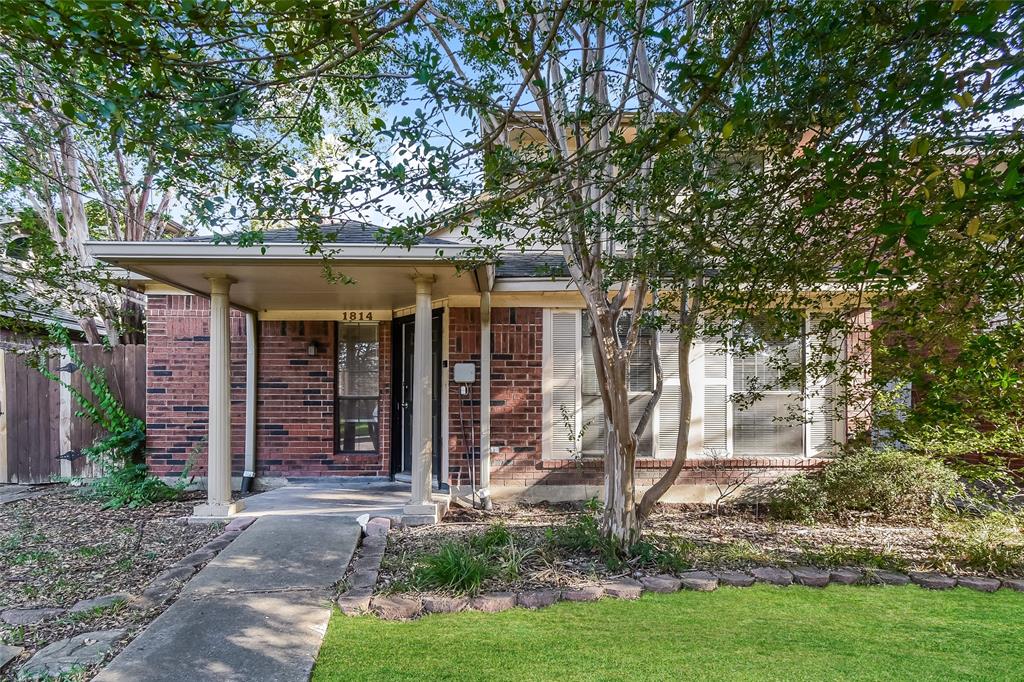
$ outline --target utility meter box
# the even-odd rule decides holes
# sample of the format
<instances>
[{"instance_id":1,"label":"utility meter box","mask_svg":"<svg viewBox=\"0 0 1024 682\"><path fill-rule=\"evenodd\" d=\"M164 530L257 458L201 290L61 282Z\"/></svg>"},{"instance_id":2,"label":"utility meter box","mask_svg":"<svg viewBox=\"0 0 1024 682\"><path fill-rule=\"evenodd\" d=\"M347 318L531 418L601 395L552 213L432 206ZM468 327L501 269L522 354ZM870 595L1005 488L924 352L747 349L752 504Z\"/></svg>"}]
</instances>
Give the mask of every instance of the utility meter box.
<instances>
[{"instance_id":1,"label":"utility meter box","mask_svg":"<svg viewBox=\"0 0 1024 682\"><path fill-rule=\"evenodd\" d=\"M475 363L455 363L453 370L453 380L457 383L471 383L475 382Z\"/></svg>"}]
</instances>

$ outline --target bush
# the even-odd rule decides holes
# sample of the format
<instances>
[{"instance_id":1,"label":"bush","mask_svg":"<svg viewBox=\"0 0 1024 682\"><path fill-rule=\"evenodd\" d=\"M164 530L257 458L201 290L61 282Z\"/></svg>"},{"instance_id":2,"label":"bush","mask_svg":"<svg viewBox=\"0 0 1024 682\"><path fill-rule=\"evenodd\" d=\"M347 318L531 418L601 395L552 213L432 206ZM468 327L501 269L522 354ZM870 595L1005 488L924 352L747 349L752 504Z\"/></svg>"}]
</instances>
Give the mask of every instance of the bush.
<instances>
[{"instance_id":1,"label":"bush","mask_svg":"<svg viewBox=\"0 0 1024 682\"><path fill-rule=\"evenodd\" d=\"M945 525L937 537L934 549L938 557L938 568L950 571L964 568L991 575L1024 575L1024 515L995 512L980 518L971 518L952 522Z\"/></svg>"},{"instance_id":2,"label":"bush","mask_svg":"<svg viewBox=\"0 0 1024 682\"><path fill-rule=\"evenodd\" d=\"M485 560L473 552L471 548L463 544L453 542L442 545L436 553L423 556L413 574L413 582L418 588L435 589L460 593L474 594L478 593L482 584L491 574L491 570Z\"/></svg>"},{"instance_id":3,"label":"bush","mask_svg":"<svg viewBox=\"0 0 1024 682\"><path fill-rule=\"evenodd\" d=\"M91 400L80 390L63 380L60 375L50 370L43 358L38 358L37 368L43 375L66 388L79 406L76 415L98 426L107 434L82 449L82 454L101 468L102 474L90 487L90 494L105 500L104 508L138 507L176 498L184 487L187 474L194 460L190 460L177 486L172 487L149 475L148 468L143 462L145 457L146 425L143 420L130 414L110 388L103 367L86 366L65 329L56 325L50 328L51 338L63 345L66 354L73 364L79 367L85 383L93 395Z\"/></svg>"},{"instance_id":4,"label":"bush","mask_svg":"<svg viewBox=\"0 0 1024 682\"><path fill-rule=\"evenodd\" d=\"M564 526L553 527L548 529L547 534L548 541L552 546L572 552L583 552L597 555L604 564L611 570L619 570L625 566L628 553L623 554L615 543L602 535L597 518L588 514L583 514Z\"/></svg>"},{"instance_id":5,"label":"bush","mask_svg":"<svg viewBox=\"0 0 1024 682\"><path fill-rule=\"evenodd\" d=\"M90 486L89 493L105 501L103 507L112 509L125 508L137 508L158 502L176 499L180 493L179 488L169 486L159 479L148 474L148 467L144 464L129 464L105 474Z\"/></svg>"},{"instance_id":6,"label":"bush","mask_svg":"<svg viewBox=\"0 0 1024 682\"><path fill-rule=\"evenodd\" d=\"M777 482L769 493L767 499L772 514L779 518L807 522L820 518L844 519L856 512L870 513L882 518L912 517L950 506L953 500L965 496L965 488L956 472L942 462L930 456L891 448L879 449L864 448L841 455L814 474L794 477Z\"/></svg>"}]
</instances>

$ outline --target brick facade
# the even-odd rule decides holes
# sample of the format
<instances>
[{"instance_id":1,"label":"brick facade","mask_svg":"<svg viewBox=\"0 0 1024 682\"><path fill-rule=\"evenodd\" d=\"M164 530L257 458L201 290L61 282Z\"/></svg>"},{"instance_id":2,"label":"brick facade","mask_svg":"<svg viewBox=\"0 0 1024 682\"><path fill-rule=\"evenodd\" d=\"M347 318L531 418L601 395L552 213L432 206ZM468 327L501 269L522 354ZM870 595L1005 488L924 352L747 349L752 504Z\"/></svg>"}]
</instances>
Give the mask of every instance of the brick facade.
<instances>
[{"instance_id":1,"label":"brick facade","mask_svg":"<svg viewBox=\"0 0 1024 682\"><path fill-rule=\"evenodd\" d=\"M323 321L264 321L258 325L258 388L256 436L258 476L386 476L389 471L391 367L390 323L379 324L381 405L379 411L381 437L379 454L340 454L335 452L335 323ZM198 476L205 475L207 453L205 445L208 414L209 338L209 301L201 297L182 295L152 295L148 297L147 332L147 458L154 474L168 476L180 473L194 450L198 456L190 472ZM244 315L231 311L232 473L242 475L244 452L245 366L246 360ZM317 355L308 355L309 342L317 343Z\"/></svg>"},{"instance_id":2,"label":"brick facade","mask_svg":"<svg viewBox=\"0 0 1024 682\"><path fill-rule=\"evenodd\" d=\"M379 452L375 454L340 454L335 451L335 323L320 321L261 322L259 328L257 427L257 476L388 476L390 468L392 387L392 335L390 322L379 323ZM546 485L602 485L602 462L542 459L543 309L534 307L492 309L491 346L491 487L496 489ZM196 296L149 296L147 417L149 462L157 475L173 475L182 470L191 451L198 447L199 457L192 472L200 476L205 473L208 375L208 301ZM448 369L448 484L469 485L471 456L478 473L480 422L480 316L478 308L450 308L446 313ZM736 458L713 466L703 459L688 462L676 483L705 484L718 480L742 478L752 483L819 466L822 460L798 458ZM244 317L238 312L231 312L232 358L233 474L241 474L244 442L245 362ZM671 462L666 459L640 458L636 478L642 487L660 477ZM464 396L450 374L459 362L475 363L478 377ZM312 341L319 349L313 357L306 351ZM858 353L863 353L863 338L856 338Z\"/></svg>"},{"instance_id":3,"label":"brick facade","mask_svg":"<svg viewBox=\"0 0 1024 682\"><path fill-rule=\"evenodd\" d=\"M150 295L147 304L147 394L146 407L148 463L156 475L177 475L185 468L190 457L196 457L190 473L204 477L206 469L206 443L208 412L209 346L209 300L194 296ZM240 471L244 452L245 357L244 318L240 312L232 311L230 322L231 335L232 469Z\"/></svg>"}]
</instances>

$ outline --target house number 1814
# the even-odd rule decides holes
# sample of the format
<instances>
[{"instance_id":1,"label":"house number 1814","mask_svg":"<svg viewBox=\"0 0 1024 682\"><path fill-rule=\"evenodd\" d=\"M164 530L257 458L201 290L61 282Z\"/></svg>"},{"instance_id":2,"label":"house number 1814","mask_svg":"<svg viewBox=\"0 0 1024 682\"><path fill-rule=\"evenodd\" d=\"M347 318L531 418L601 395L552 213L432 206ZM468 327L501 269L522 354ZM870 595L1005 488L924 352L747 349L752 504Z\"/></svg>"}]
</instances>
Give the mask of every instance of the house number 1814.
<instances>
[{"instance_id":1,"label":"house number 1814","mask_svg":"<svg viewBox=\"0 0 1024 682\"><path fill-rule=\"evenodd\" d=\"M341 321L373 321L373 311L343 311L341 314Z\"/></svg>"}]
</instances>

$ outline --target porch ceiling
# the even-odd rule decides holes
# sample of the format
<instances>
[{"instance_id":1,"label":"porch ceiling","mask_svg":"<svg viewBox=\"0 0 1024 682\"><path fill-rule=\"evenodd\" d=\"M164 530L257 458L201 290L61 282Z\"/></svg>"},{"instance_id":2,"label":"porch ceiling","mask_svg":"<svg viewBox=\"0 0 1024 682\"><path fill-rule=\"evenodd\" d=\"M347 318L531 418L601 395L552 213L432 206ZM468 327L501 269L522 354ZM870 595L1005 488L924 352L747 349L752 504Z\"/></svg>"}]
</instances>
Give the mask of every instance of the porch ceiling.
<instances>
[{"instance_id":1,"label":"porch ceiling","mask_svg":"<svg viewBox=\"0 0 1024 682\"><path fill-rule=\"evenodd\" d=\"M324 275L324 259L303 253L302 247L268 246L265 255L257 248L244 248L187 243L114 244L107 242L89 243L90 250L97 259L153 280L206 296L210 293L209 275L225 275L234 279L230 292L231 305L255 311L286 310L392 309L414 305L415 299L414 275L435 275L432 297L438 299L453 295L479 293L478 280L486 282L473 271L459 272L452 263L441 260L436 247L414 247L410 250L374 246L341 248L331 260L334 273L350 280L331 283ZM448 258L457 254L445 253Z\"/></svg>"}]
</instances>

